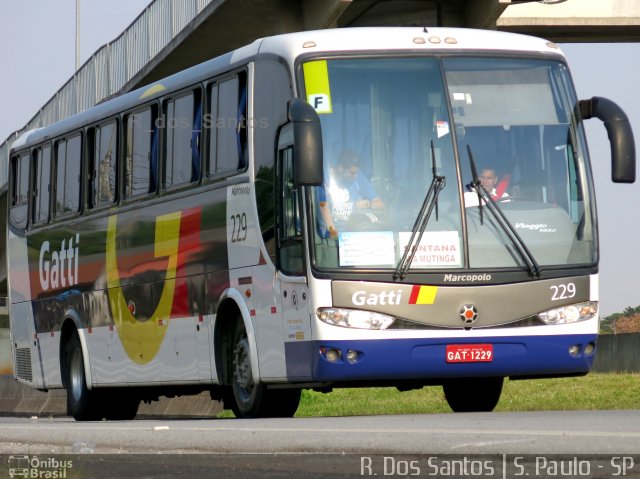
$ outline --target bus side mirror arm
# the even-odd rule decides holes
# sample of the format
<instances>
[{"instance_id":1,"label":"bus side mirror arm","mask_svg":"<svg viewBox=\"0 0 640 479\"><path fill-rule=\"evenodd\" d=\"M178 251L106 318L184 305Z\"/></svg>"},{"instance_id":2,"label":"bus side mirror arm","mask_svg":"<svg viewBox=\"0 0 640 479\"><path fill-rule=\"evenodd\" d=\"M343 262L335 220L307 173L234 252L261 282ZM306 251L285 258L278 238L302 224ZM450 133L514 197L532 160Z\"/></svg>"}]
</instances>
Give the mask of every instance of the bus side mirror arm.
<instances>
[{"instance_id":1,"label":"bus side mirror arm","mask_svg":"<svg viewBox=\"0 0 640 479\"><path fill-rule=\"evenodd\" d=\"M613 101L600 97L593 97L588 100L580 100L578 104L579 112L582 119L588 119L595 117L601 120L606 128L611 147L612 181L618 183L633 183L635 179L635 147L633 133L628 118L622 109Z\"/></svg>"},{"instance_id":2,"label":"bus side mirror arm","mask_svg":"<svg viewBox=\"0 0 640 479\"><path fill-rule=\"evenodd\" d=\"M319 116L312 106L303 100L296 98L289 102L289 120L293 123L294 143L294 181L296 185L305 186L318 186L324 183L323 164L322 136Z\"/></svg>"}]
</instances>

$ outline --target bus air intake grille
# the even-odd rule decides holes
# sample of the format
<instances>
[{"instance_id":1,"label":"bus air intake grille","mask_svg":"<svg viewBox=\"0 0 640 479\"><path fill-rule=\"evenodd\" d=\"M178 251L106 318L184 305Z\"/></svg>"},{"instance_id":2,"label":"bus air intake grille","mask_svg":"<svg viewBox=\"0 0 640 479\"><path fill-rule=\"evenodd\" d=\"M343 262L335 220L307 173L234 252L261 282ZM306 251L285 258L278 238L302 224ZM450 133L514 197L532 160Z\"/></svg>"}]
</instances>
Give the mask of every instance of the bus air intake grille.
<instances>
[{"instance_id":1,"label":"bus air intake grille","mask_svg":"<svg viewBox=\"0 0 640 479\"><path fill-rule=\"evenodd\" d=\"M387 329L407 329L430 330L442 330L469 329L461 325L456 324L449 327L420 323L400 318L396 318L395 322ZM486 326L475 326L470 329L487 329L508 328L513 328L539 326L544 326L545 324L535 316L524 317L513 321L505 323L485 325Z\"/></svg>"},{"instance_id":2,"label":"bus air intake grille","mask_svg":"<svg viewBox=\"0 0 640 479\"><path fill-rule=\"evenodd\" d=\"M18 378L31 382L32 382L31 352L29 348L17 348L16 351L16 374Z\"/></svg>"}]
</instances>

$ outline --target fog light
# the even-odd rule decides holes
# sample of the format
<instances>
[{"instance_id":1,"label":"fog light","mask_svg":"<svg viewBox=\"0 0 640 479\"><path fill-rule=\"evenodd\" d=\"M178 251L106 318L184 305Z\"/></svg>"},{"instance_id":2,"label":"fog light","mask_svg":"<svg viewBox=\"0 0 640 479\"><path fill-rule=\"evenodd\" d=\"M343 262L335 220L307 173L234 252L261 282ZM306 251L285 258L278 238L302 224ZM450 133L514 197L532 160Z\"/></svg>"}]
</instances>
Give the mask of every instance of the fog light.
<instances>
[{"instance_id":1,"label":"fog light","mask_svg":"<svg viewBox=\"0 0 640 479\"><path fill-rule=\"evenodd\" d=\"M575 357L579 356L581 349L579 345L573 345L569 347L569 354L574 357Z\"/></svg>"},{"instance_id":2,"label":"fog light","mask_svg":"<svg viewBox=\"0 0 640 479\"><path fill-rule=\"evenodd\" d=\"M327 349L325 355L326 359L331 362L335 362L339 360L341 355L341 354L340 350L334 349Z\"/></svg>"},{"instance_id":3,"label":"fog light","mask_svg":"<svg viewBox=\"0 0 640 479\"><path fill-rule=\"evenodd\" d=\"M595 350L595 344L592 342L591 342L587 344L584 349L584 353L585 355L589 355L593 353Z\"/></svg>"},{"instance_id":4,"label":"fog light","mask_svg":"<svg viewBox=\"0 0 640 479\"><path fill-rule=\"evenodd\" d=\"M347 351L346 357L347 361L351 364L353 364L357 362L359 358L359 353L356 351L351 349Z\"/></svg>"}]
</instances>

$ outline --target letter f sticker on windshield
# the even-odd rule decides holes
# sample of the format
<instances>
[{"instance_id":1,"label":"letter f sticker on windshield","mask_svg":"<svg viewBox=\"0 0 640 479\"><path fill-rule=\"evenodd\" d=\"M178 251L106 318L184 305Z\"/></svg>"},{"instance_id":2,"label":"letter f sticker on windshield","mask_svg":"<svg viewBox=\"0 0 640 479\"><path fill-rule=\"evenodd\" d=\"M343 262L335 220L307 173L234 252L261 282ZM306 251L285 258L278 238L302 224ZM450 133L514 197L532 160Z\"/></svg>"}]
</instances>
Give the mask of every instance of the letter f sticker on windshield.
<instances>
[{"instance_id":1,"label":"letter f sticker on windshield","mask_svg":"<svg viewBox=\"0 0 640 479\"><path fill-rule=\"evenodd\" d=\"M318 60L305 63L303 66L305 81L305 86L308 104L311 104L318 114L332 113L331 99L329 78L327 64L327 60Z\"/></svg>"}]
</instances>

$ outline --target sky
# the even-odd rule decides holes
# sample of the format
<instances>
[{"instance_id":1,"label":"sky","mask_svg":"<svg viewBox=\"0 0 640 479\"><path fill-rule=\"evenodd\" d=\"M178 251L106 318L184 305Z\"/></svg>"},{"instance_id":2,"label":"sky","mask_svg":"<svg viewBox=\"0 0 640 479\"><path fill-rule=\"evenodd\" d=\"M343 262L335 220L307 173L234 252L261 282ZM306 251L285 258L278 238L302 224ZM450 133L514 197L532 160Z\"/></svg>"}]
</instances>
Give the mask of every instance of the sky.
<instances>
[{"instance_id":1,"label":"sky","mask_svg":"<svg viewBox=\"0 0 640 479\"><path fill-rule=\"evenodd\" d=\"M14 131L24 126L33 116L74 73L76 49L75 40L76 0L0 0L0 57L2 64L0 79L0 143ZM640 306L640 287L635 275L640 269L640 252L634 249L640 237L640 181L630 185L612 183L609 144L605 128L598 119L587 120L587 135L595 180L600 232L600 310L603 315L621 312L626 306ZM640 97L637 86L640 82L640 44L566 44L560 45L568 59L579 98L606 97L618 103L628 114L640 150ZM80 15L80 47L82 64L104 44L116 38L148 4L150 0L81 0Z\"/></svg>"}]
</instances>

